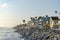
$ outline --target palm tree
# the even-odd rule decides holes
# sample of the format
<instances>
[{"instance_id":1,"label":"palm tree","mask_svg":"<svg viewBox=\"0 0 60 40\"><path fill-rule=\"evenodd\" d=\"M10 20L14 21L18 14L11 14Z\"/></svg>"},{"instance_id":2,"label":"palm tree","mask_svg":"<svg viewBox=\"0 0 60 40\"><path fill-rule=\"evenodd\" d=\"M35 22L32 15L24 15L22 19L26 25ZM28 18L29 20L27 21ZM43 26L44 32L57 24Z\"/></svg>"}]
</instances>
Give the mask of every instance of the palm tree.
<instances>
[{"instance_id":1,"label":"palm tree","mask_svg":"<svg viewBox=\"0 0 60 40\"><path fill-rule=\"evenodd\" d=\"M39 16L38 19L38 24L41 23L41 16Z\"/></svg>"},{"instance_id":2,"label":"palm tree","mask_svg":"<svg viewBox=\"0 0 60 40\"><path fill-rule=\"evenodd\" d=\"M23 22L24 23L23 26L25 27L26 26L25 21L24 19Z\"/></svg>"},{"instance_id":3,"label":"palm tree","mask_svg":"<svg viewBox=\"0 0 60 40\"><path fill-rule=\"evenodd\" d=\"M25 20L23 20L23 23L25 23Z\"/></svg>"},{"instance_id":4,"label":"palm tree","mask_svg":"<svg viewBox=\"0 0 60 40\"><path fill-rule=\"evenodd\" d=\"M48 17L48 15L45 16Z\"/></svg>"},{"instance_id":5,"label":"palm tree","mask_svg":"<svg viewBox=\"0 0 60 40\"><path fill-rule=\"evenodd\" d=\"M55 11L55 12L57 16L57 12L59 11Z\"/></svg>"},{"instance_id":6,"label":"palm tree","mask_svg":"<svg viewBox=\"0 0 60 40\"><path fill-rule=\"evenodd\" d=\"M36 15L35 18L37 18Z\"/></svg>"},{"instance_id":7,"label":"palm tree","mask_svg":"<svg viewBox=\"0 0 60 40\"><path fill-rule=\"evenodd\" d=\"M40 15L38 18L38 22L41 18L41 17Z\"/></svg>"},{"instance_id":8,"label":"palm tree","mask_svg":"<svg viewBox=\"0 0 60 40\"><path fill-rule=\"evenodd\" d=\"M31 20L34 18L30 17Z\"/></svg>"},{"instance_id":9,"label":"palm tree","mask_svg":"<svg viewBox=\"0 0 60 40\"><path fill-rule=\"evenodd\" d=\"M60 16L60 13L59 14Z\"/></svg>"}]
</instances>

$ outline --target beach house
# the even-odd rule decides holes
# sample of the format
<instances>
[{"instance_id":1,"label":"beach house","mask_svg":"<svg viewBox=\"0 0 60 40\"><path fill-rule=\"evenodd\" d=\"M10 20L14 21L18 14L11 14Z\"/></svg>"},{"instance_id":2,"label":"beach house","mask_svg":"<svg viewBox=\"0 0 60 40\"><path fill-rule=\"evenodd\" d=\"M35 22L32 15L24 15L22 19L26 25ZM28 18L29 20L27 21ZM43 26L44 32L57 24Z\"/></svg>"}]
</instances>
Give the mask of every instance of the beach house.
<instances>
[{"instance_id":1,"label":"beach house","mask_svg":"<svg viewBox=\"0 0 60 40\"><path fill-rule=\"evenodd\" d=\"M45 27L51 28L56 27L57 29L60 25L60 21L59 17L54 16L50 17L49 18L46 14L46 17L43 17L41 18L42 22L42 26Z\"/></svg>"},{"instance_id":2,"label":"beach house","mask_svg":"<svg viewBox=\"0 0 60 40\"><path fill-rule=\"evenodd\" d=\"M59 26L60 22L59 24L60 20L58 17L50 17L50 25L51 29L53 27L59 27Z\"/></svg>"}]
</instances>

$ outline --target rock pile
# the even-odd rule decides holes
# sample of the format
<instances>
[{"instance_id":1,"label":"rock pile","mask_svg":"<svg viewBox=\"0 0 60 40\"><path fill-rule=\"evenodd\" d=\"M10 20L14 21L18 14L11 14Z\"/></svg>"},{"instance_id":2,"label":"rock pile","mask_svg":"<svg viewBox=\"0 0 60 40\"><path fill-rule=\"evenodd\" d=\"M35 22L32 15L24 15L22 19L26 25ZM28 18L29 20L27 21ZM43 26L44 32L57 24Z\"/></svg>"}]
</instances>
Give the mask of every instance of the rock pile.
<instances>
[{"instance_id":1,"label":"rock pile","mask_svg":"<svg viewBox=\"0 0 60 40\"><path fill-rule=\"evenodd\" d=\"M17 30L15 31L22 35L23 38L25 38L25 40L58 40L60 36L60 30L58 31L59 30L54 30L46 28L40 29L42 28L35 26L37 27L32 27L26 26L26 27L22 25L23 26L19 25L13 28Z\"/></svg>"}]
</instances>

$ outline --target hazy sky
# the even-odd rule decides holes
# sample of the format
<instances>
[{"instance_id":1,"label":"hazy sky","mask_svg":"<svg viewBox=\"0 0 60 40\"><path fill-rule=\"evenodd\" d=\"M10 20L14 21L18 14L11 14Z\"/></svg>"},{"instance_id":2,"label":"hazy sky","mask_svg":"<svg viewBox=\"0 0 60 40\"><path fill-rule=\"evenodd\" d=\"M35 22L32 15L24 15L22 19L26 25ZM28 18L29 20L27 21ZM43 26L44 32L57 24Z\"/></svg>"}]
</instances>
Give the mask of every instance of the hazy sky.
<instances>
[{"instance_id":1,"label":"hazy sky","mask_svg":"<svg viewBox=\"0 0 60 40\"><path fill-rule=\"evenodd\" d=\"M43 16L47 14L50 16L55 15L56 15L54 12L56 9L59 13L60 11L60 0L0 0L0 27L7 27L14 26L21 23L22 20L24 19L28 20L30 16Z\"/></svg>"}]
</instances>

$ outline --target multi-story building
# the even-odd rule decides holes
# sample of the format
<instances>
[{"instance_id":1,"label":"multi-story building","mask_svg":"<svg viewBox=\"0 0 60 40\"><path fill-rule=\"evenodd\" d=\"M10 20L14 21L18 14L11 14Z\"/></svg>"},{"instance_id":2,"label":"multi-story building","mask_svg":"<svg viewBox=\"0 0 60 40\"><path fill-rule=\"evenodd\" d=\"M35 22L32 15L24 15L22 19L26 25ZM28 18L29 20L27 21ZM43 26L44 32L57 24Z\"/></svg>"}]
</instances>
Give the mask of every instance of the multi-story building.
<instances>
[{"instance_id":1,"label":"multi-story building","mask_svg":"<svg viewBox=\"0 0 60 40\"><path fill-rule=\"evenodd\" d=\"M58 28L60 23L59 24L60 19L57 17L50 17L50 26L51 28L54 27Z\"/></svg>"},{"instance_id":2,"label":"multi-story building","mask_svg":"<svg viewBox=\"0 0 60 40\"><path fill-rule=\"evenodd\" d=\"M54 17L50 17L46 16L47 17L42 17L41 19L42 27L46 27L51 28L56 27L57 29L60 25L60 19L59 18L55 16L56 17L52 16Z\"/></svg>"}]
</instances>

